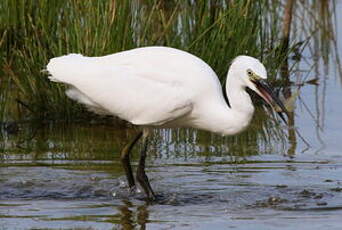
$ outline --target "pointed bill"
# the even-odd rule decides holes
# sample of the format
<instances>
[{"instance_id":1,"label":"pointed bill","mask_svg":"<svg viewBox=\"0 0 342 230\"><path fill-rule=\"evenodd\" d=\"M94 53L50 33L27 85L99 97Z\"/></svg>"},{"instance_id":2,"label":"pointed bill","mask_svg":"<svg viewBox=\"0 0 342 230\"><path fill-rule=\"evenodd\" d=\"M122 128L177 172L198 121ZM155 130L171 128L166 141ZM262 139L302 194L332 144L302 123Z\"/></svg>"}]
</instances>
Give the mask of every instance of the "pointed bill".
<instances>
[{"instance_id":1,"label":"pointed bill","mask_svg":"<svg viewBox=\"0 0 342 230\"><path fill-rule=\"evenodd\" d=\"M287 122L285 119L285 118L282 113L283 112L287 114L288 114L288 112L283 103L274 93L271 89L267 82L266 82L262 80L256 80L252 81L255 85L258 91L257 92L273 109L275 104L279 106L280 107L282 111L281 112L277 112L283 121L287 124Z\"/></svg>"}]
</instances>

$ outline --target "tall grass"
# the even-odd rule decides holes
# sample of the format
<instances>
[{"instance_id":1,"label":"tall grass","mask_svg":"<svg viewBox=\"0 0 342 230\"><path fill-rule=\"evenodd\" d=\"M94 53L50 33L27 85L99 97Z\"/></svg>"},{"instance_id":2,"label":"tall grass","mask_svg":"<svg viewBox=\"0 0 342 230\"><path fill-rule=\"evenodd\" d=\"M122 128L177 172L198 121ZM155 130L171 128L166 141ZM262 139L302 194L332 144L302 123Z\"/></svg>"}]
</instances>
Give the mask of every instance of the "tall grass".
<instances>
[{"instance_id":1,"label":"tall grass","mask_svg":"<svg viewBox=\"0 0 342 230\"><path fill-rule=\"evenodd\" d=\"M275 60L277 43L276 36L280 23L278 19L278 13L269 11L269 4L267 0L251 1L247 0L233 1L185 1L181 0L163 1L129 1L117 0L91 1L63 0L53 1L43 0L37 1L3 0L0 4L0 41L1 63L3 73L0 81L10 83L11 87L12 100L8 105L19 103L18 109L23 117L35 118L64 119L68 120L85 116L84 109L66 98L64 94L64 86L50 83L41 71L52 57L74 52L90 56L107 54L146 45L161 45L170 46L186 50L200 57L212 66L221 78L225 75L229 61L241 53L263 58L265 63L272 63L272 70L281 64L270 60ZM271 25L267 29L264 25Z\"/></svg>"},{"instance_id":2,"label":"tall grass","mask_svg":"<svg viewBox=\"0 0 342 230\"><path fill-rule=\"evenodd\" d=\"M284 1L256 0L258 1L244 0L229 1L225 0L200 0L196 1L174 0L104 0L100 1L54 0L25 1L19 0L1 0L0 5L0 121L27 119L72 120L89 118L90 114L82 107L65 97L63 85L49 82L42 71L50 58L73 52L91 56L103 55L146 45L161 45L170 46L186 50L202 58L215 70L223 82L229 63L236 55L246 54L258 57L266 64L271 79L281 79L281 75L277 74L280 66L290 56L295 57L290 66L288 73L291 73L291 65L299 59L302 47L313 37L318 41L327 41L327 39L318 39L324 35L330 36L326 29L330 26L329 1L314 1L308 0L296 1L295 19L292 42L285 55L281 47L281 36ZM274 121L257 115L248 132L228 139L230 151L234 151L240 154L257 154L263 145L268 146L270 138L284 140L284 134ZM331 51L328 43L318 44L324 56ZM197 136L203 140L211 140L206 132L198 132ZM225 151L227 141L223 140L222 149ZM211 138L217 143L214 134Z\"/></svg>"}]
</instances>

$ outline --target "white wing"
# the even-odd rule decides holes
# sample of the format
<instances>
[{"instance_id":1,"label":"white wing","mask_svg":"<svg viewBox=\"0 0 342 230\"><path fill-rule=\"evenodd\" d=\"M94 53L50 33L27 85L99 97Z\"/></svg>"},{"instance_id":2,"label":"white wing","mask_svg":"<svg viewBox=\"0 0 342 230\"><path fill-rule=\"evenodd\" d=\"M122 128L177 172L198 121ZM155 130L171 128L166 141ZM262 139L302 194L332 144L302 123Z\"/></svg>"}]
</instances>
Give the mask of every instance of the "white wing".
<instances>
[{"instance_id":1,"label":"white wing","mask_svg":"<svg viewBox=\"0 0 342 230\"><path fill-rule=\"evenodd\" d=\"M166 68L162 68L163 72L156 66L146 65L139 57L139 64L137 63L138 59L134 59L135 55L129 58L113 56L104 59L100 57L98 58L83 57L82 55L73 54L51 59L47 67L47 69L51 75L50 79L54 81L65 83L72 87L66 92L69 97L85 105L93 111L104 114L113 114L136 125L160 125L181 117L191 112L193 105L191 94L191 89L186 88L182 79L186 76L180 76Z\"/></svg>"}]
</instances>

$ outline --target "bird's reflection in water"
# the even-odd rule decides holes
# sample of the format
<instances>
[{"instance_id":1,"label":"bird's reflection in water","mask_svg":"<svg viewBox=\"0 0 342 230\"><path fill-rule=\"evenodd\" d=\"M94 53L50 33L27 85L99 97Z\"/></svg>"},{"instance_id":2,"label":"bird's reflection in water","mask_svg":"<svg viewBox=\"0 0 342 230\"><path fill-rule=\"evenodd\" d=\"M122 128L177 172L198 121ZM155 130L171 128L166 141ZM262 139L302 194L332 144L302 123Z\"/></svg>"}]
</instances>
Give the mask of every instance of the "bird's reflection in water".
<instances>
[{"instance_id":1,"label":"bird's reflection in water","mask_svg":"<svg viewBox=\"0 0 342 230\"><path fill-rule=\"evenodd\" d=\"M143 230L146 229L146 223L148 222L149 214L147 207L147 204L143 204L139 206L134 206L131 202L127 200L123 200L123 205L119 205L118 209L120 217L120 222L119 226L115 226L121 229L128 230L135 229L139 229Z\"/></svg>"},{"instance_id":2,"label":"bird's reflection in water","mask_svg":"<svg viewBox=\"0 0 342 230\"><path fill-rule=\"evenodd\" d=\"M142 229L146 229L146 223L148 222L149 216L149 212L146 205L147 204L143 205L142 205L137 208L137 222L139 225L141 230Z\"/></svg>"}]
</instances>

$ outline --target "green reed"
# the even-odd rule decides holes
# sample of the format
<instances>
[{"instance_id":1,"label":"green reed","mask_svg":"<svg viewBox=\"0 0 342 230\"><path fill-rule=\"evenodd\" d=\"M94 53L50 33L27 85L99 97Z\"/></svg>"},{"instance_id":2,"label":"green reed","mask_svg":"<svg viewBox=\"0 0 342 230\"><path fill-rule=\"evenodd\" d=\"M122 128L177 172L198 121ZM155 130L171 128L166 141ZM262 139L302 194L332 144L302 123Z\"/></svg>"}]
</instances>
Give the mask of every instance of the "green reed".
<instances>
[{"instance_id":1,"label":"green reed","mask_svg":"<svg viewBox=\"0 0 342 230\"><path fill-rule=\"evenodd\" d=\"M263 0L257 1L242 0L238 1L197 1L195 2L178 0L168 1L127 1L121 0L91 1L43 0L37 1L3 0L0 4L0 45L2 73L0 77L0 81L11 84L11 100L5 104L18 109L22 117L29 118L62 119L71 120L90 115L83 108L70 100L64 94L64 86L49 82L46 76L42 71L50 58L70 53L80 53L90 56L108 54L136 47L150 45L164 45L184 49L202 58L211 65L222 79L226 72L229 63L236 55L245 54L263 58L266 63L276 56L277 39L275 34L279 33L280 24L278 12L269 11L269 3ZM271 72L280 65L280 61L273 64Z\"/></svg>"}]
</instances>

